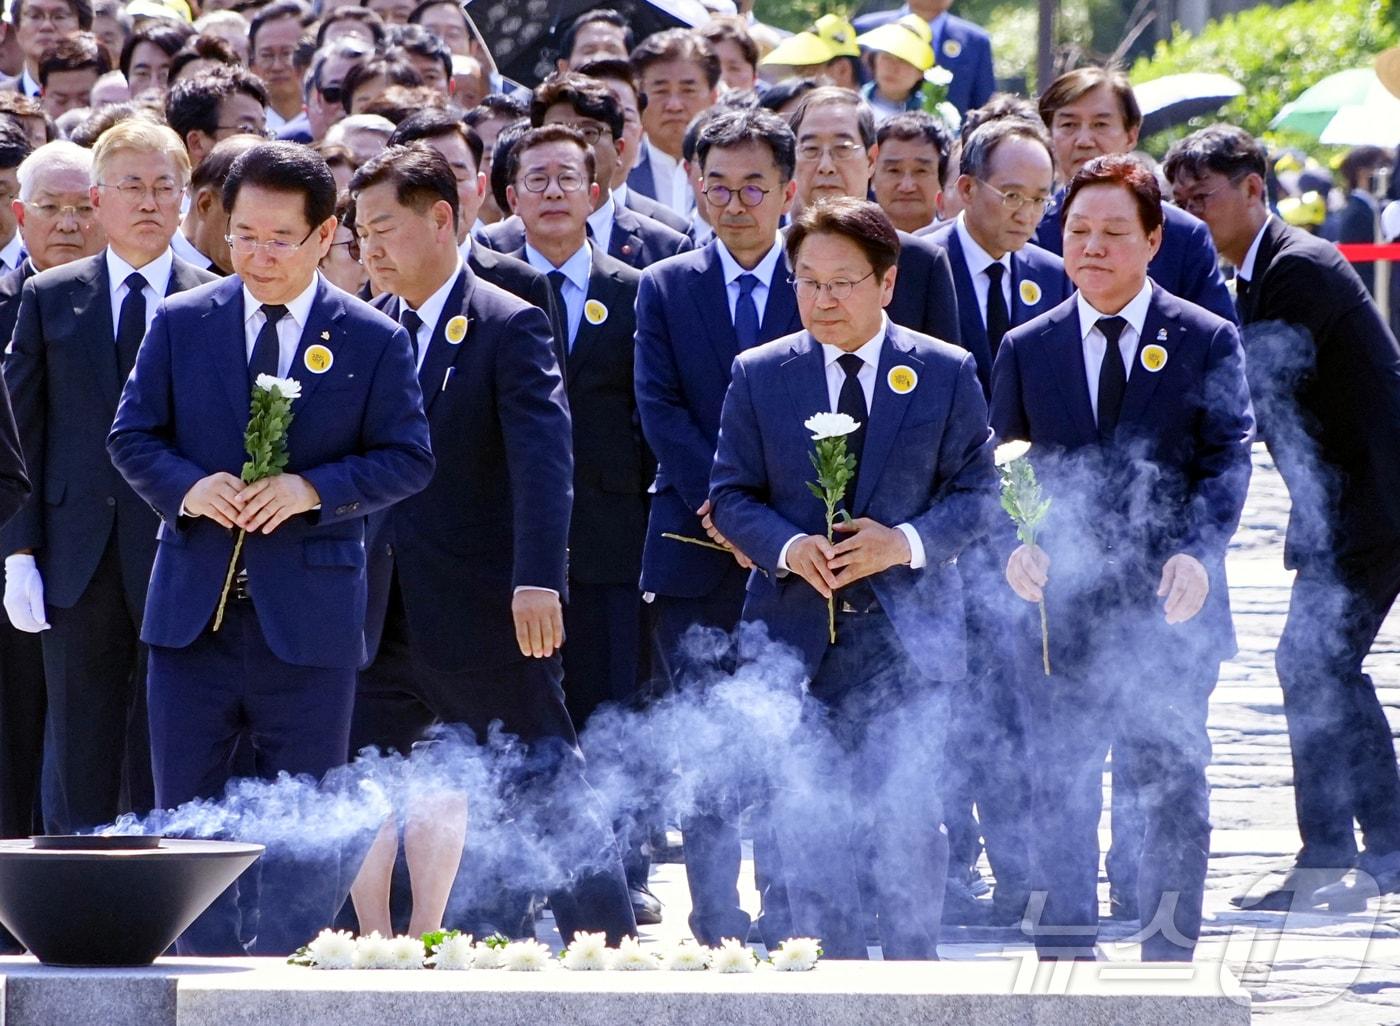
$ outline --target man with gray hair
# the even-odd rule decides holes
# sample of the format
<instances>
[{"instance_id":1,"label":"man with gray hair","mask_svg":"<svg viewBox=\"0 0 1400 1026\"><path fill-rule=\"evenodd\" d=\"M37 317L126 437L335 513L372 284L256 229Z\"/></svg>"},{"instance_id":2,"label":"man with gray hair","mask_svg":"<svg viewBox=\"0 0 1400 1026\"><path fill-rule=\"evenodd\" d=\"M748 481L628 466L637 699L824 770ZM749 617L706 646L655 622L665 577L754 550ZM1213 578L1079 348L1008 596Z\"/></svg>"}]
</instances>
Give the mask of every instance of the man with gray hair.
<instances>
[{"instance_id":1,"label":"man with gray hair","mask_svg":"<svg viewBox=\"0 0 1400 1026\"><path fill-rule=\"evenodd\" d=\"M350 68L372 55L373 48L359 39L347 38L320 47L315 53L303 86L304 105L311 138L299 141L322 141L331 127L345 117L345 109L341 101L341 88L344 77Z\"/></svg>"},{"instance_id":2,"label":"man with gray hair","mask_svg":"<svg viewBox=\"0 0 1400 1026\"><path fill-rule=\"evenodd\" d=\"M331 127L324 139L324 146L342 145L351 152L355 167L362 165L378 152L385 148L394 130L394 123L378 114L354 114L344 118Z\"/></svg>"}]
</instances>

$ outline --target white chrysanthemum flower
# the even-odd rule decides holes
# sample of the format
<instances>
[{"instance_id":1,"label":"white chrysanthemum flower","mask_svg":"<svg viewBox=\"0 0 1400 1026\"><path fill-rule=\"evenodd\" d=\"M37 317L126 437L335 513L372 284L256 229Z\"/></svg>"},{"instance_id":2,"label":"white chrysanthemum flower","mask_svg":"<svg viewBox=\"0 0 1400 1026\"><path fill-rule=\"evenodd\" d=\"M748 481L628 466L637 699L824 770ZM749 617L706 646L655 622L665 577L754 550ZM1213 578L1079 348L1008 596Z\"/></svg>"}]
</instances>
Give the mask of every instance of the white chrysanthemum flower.
<instances>
[{"instance_id":1,"label":"white chrysanthemum flower","mask_svg":"<svg viewBox=\"0 0 1400 1026\"><path fill-rule=\"evenodd\" d=\"M476 953L473 943L473 937L469 934L458 934L444 938L426 962L437 969L458 971L472 969L476 961Z\"/></svg>"},{"instance_id":2,"label":"white chrysanthemum flower","mask_svg":"<svg viewBox=\"0 0 1400 1026\"><path fill-rule=\"evenodd\" d=\"M501 950L490 945L483 941L477 941L474 947L475 960L474 969L497 969L501 967Z\"/></svg>"},{"instance_id":3,"label":"white chrysanthemum flower","mask_svg":"<svg viewBox=\"0 0 1400 1026\"><path fill-rule=\"evenodd\" d=\"M527 939L509 943L501 952L501 962L504 969L517 972L540 971L546 968L552 958L550 948L537 940Z\"/></svg>"},{"instance_id":4,"label":"white chrysanthemum flower","mask_svg":"<svg viewBox=\"0 0 1400 1026\"><path fill-rule=\"evenodd\" d=\"M772 955L771 960L773 968L779 971L806 971L814 968L821 954L820 942L812 938L790 938L782 943Z\"/></svg>"},{"instance_id":5,"label":"white chrysanthemum flower","mask_svg":"<svg viewBox=\"0 0 1400 1026\"><path fill-rule=\"evenodd\" d=\"M711 950L709 966L712 970L722 973L745 973L755 971L757 959L753 951L742 942L734 938L725 938L718 947Z\"/></svg>"},{"instance_id":6,"label":"white chrysanthemum flower","mask_svg":"<svg viewBox=\"0 0 1400 1026\"><path fill-rule=\"evenodd\" d=\"M811 416L804 422L804 426L812 435L813 441L849 435L859 428L860 424L847 414L843 413L820 412Z\"/></svg>"},{"instance_id":7,"label":"white chrysanthemum flower","mask_svg":"<svg viewBox=\"0 0 1400 1026\"><path fill-rule=\"evenodd\" d=\"M611 954L610 969L622 971L645 971L659 969L659 963L651 953L642 948L640 941L633 937L624 937L617 948Z\"/></svg>"},{"instance_id":8,"label":"white chrysanthemum flower","mask_svg":"<svg viewBox=\"0 0 1400 1026\"><path fill-rule=\"evenodd\" d=\"M1031 447L1030 443L1026 441L1010 441L997 446L994 452L994 464L999 467L1004 466L1027 455Z\"/></svg>"},{"instance_id":9,"label":"white chrysanthemum flower","mask_svg":"<svg viewBox=\"0 0 1400 1026\"><path fill-rule=\"evenodd\" d=\"M375 931L356 940L352 966L357 969L383 969L392 967L391 942Z\"/></svg>"},{"instance_id":10,"label":"white chrysanthemum flower","mask_svg":"<svg viewBox=\"0 0 1400 1026\"><path fill-rule=\"evenodd\" d=\"M561 955L560 960L564 968L574 971L599 971L607 968L607 956L606 935L601 932L578 932Z\"/></svg>"},{"instance_id":11,"label":"white chrysanthemum flower","mask_svg":"<svg viewBox=\"0 0 1400 1026\"><path fill-rule=\"evenodd\" d=\"M347 931L334 931L328 928L323 930L308 946L308 953L314 964L314 968L333 970L349 969L353 967L356 944L354 937Z\"/></svg>"},{"instance_id":12,"label":"white chrysanthemum flower","mask_svg":"<svg viewBox=\"0 0 1400 1026\"><path fill-rule=\"evenodd\" d=\"M282 378L267 374L259 374L256 379L255 384L257 388L266 391L271 391L275 386L282 398L297 399L301 394L301 386L298 380L290 378Z\"/></svg>"},{"instance_id":13,"label":"white chrysanthemum flower","mask_svg":"<svg viewBox=\"0 0 1400 1026\"><path fill-rule=\"evenodd\" d=\"M681 941L672 946L666 953L663 960L663 967L671 971L694 971L705 970L708 966L711 952L709 948L689 941Z\"/></svg>"},{"instance_id":14,"label":"white chrysanthemum flower","mask_svg":"<svg viewBox=\"0 0 1400 1026\"><path fill-rule=\"evenodd\" d=\"M421 938L404 935L399 935L389 942L391 968L400 970L417 969L422 969L426 954Z\"/></svg>"}]
</instances>

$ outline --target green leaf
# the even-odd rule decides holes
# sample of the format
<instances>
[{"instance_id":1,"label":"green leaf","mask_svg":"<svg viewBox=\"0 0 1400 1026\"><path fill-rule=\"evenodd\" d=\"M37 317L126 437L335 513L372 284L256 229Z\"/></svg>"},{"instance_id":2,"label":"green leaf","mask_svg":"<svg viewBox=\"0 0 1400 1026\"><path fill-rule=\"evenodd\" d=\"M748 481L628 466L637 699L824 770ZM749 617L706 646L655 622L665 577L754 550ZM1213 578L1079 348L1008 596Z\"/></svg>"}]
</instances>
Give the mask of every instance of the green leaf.
<instances>
[{"instance_id":1,"label":"green leaf","mask_svg":"<svg viewBox=\"0 0 1400 1026\"><path fill-rule=\"evenodd\" d=\"M302 946L292 953L286 960L286 964L303 967L314 967L315 963L309 952L309 946Z\"/></svg>"}]
</instances>

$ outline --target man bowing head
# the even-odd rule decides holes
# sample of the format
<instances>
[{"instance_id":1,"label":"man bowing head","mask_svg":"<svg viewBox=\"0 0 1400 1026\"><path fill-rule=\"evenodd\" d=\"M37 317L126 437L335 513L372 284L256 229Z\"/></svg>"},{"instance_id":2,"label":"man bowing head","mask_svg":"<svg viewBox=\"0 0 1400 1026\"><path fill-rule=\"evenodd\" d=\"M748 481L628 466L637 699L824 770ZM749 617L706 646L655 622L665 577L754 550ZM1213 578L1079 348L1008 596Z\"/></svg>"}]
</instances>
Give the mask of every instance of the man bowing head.
<instances>
[{"instance_id":1,"label":"man bowing head","mask_svg":"<svg viewBox=\"0 0 1400 1026\"><path fill-rule=\"evenodd\" d=\"M150 645L148 692L156 802L161 808L220 793L228 779L230 755L241 737L252 743L260 775L323 773L346 760L357 667L365 659L365 517L423 489L434 471L426 421L408 338L394 321L322 280L316 269L335 235L335 183L323 159L299 145L267 142L237 157L222 188L235 276L183 294L159 307L122 396L107 446L119 471L161 519L141 638ZM301 873L268 858L264 864L258 954L282 954L306 942L335 913L334 873ZM252 385L263 373L297 381L301 394L292 401L285 470L248 485L240 480ZM224 899L190 929L182 950L223 954L237 946L236 909ZM221 625L213 626L239 530L246 532Z\"/></svg>"}]
</instances>

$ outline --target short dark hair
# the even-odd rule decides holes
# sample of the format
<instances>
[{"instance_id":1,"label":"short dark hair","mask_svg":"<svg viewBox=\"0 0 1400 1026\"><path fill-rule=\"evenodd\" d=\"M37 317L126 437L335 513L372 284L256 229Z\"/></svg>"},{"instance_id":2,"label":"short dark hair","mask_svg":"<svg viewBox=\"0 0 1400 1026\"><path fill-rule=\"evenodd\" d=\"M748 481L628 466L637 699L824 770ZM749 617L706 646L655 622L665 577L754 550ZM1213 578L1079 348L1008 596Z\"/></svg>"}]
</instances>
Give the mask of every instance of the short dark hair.
<instances>
[{"instance_id":1,"label":"short dark hair","mask_svg":"<svg viewBox=\"0 0 1400 1026\"><path fill-rule=\"evenodd\" d=\"M41 86L47 86L49 76L55 72L91 70L98 76L111 71L111 64L107 52L91 33L81 32L71 36L61 38L45 50L39 61L38 76Z\"/></svg>"},{"instance_id":2,"label":"short dark hair","mask_svg":"<svg viewBox=\"0 0 1400 1026\"><path fill-rule=\"evenodd\" d=\"M405 24L394 26L388 30L388 44L408 54L439 62L443 66L446 80L452 79L452 53L449 47L435 34L417 24Z\"/></svg>"},{"instance_id":3,"label":"short dark hair","mask_svg":"<svg viewBox=\"0 0 1400 1026\"><path fill-rule=\"evenodd\" d=\"M448 109L432 108L416 112L398 124L388 141L387 146L401 146L410 143L452 135L460 136L466 144L475 168L480 169L484 148L481 137Z\"/></svg>"},{"instance_id":4,"label":"short dark hair","mask_svg":"<svg viewBox=\"0 0 1400 1026\"><path fill-rule=\"evenodd\" d=\"M191 196L204 188L218 186L225 180L236 157L264 141L257 137L249 135L235 135L218 142L193 170L190 183Z\"/></svg>"},{"instance_id":5,"label":"short dark hair","mask_svg":"<svg viewBox=\"0 0 1400 1026\"><path fill-rule=\"evenodd\" d=\"M1026 98L1013 93L1001 92L992 95L985 104L966 113L959 128L960 140L965 143L972 132L986 122L1000 118L1015 117L1039 122L1040 117L1036 105Z\"/></svg>"},{"instance_id":6,"label":"short dark hair","mask_svg":"<svg viewBox=\"0 0 1400 1026\"><path fill-rule=\"evenodd\" d=\"M166 97L165 112L167 122L184 142L189 132L199 130L212 137L218 131L220 108L225 100L240 93L247 95L264 107L268 104L267 92L261 80L240 65L215 67L176 83Z\"/></svg>"},{"instance_id":7,"label":"short dark hair","mask_svg":"<svg viewBox=\"0 0 1400 1026\"><path fill-rule=\"evenodd\" d=\"M302 28L310 23L311 17L310 8L299 0L274 0L252 15L248 31L248 45L250 61L255 58L256 38L261 29L270 22L287 18L294 18Z\"/></svg>"},{"instance_id":8,"label":"short dark hair","mask_svg":"<svg viewBox=\"0 0 1400 1026\"><path fill-rule=\"evenodd\" d=\"M346 72L341 85L341 104L347 114L352 113L353 96L357 88L367 81L381 76L387 86L391 85L420 86L424 83L418 71L407 61L386 55L378 55L354 65Z\"/></svg>"},{"instance_id":9,"label":"short dark hair","mask_svg":"<svg viewBox=\"0 0 1400 1026\"><path fill-rule=\"evenodd\" d=\"M790 181L795 171L795 134L782 118L770 111L756 108L720 112L703 126L696 141L695 155L702 170L711 151L715 149L728 149L751 144L756 144L768 147L783 183Z\"/></svg>"},{"instance_id":10,"label":"short dark hair","mask_svg":"<svg viewBox=\"0 0 1400 1026\"><path fill-rule=\"evenodd\" d=\"M572 72L591 78L605 81L609 80L621 82L628 87L636 98L639 112L644 111L646 107L646 97L640 91L634 71L630 62L619 58L596 58L570 68Z\"/></svg>"},{"instance_id":11,"label":"short dark hair","mask_svg":"<svg viewBox=\"0 0 1400 1026\"><path fill-rule=\"evenodd\" d=\"M611 93L598 81L580 74L568 72L550 75L535 90L531 100L530 117L533 126L540 126L548 109L560 103L570 106L577 115L601 122L607 126L614 139L622 138L625 121L621 106Z\"/></svg>"},{"instance_id":12,"label":"short dark hair","mask_svg":"<svg viewBox=\"0 0 1400 1026\"><path fill-rule=\"evenodd\" d=\"M675 61L693 62L700 66L711 90L718 84L721 73L720 59L708 42L694 30L677 28L653 33L631 50L630 59L636 78L640 81L649 67L657 63Z\"/></svg>"},{"instance_id":13,"label":"short dark hair","mask_svg":"<svg viewBox=\"0 0 1400 1026\"><path fill-rule=\"evenodd\" d=\"M426 86L409 86L391 85L380 95L365 105L360 114L378 114L396 126L416 112L427 109L447 109L448 102L442 91Z\"/></svg>"},{"instance_id":14,"label":"short dark hair","mask_svg":"<svg viewBox=\"0 0 1400 1026\"><path fill-rule=\"evenodd\" d=\"M221 198L224 211L231 214L240 190L245 183L273 191L300 194L304 201L304 213L309 227L314 228L333 216L336 202L336 183L324 159L311 148L295 143L276 141L259 143L244 152L235 159L224 182Z\"/></svg>"},{"instance_id":15,"label":"short dark hair","mask_svg":"<svg viewBox=\"0 0 1400 1026\"><path fill-rule=\"evenodd\" d=\"M382 44L386 38L386 27L377 13L364 7L352 6L343 6L336 9L321 22L317 31L316 44L318 48L325 45L325 38L330 27L337 22L354 22L362 24L369 30L376 46ZM436 3L449 2L451 0L431 0Z\"/></svg>"},{"instance_id":16,"label":"short dark hair","mask_svg":"<svg viewBox=\"0 0 1400 1026\"><path fill-rule=\"evenodd\" d=\"M863 145L868 150L876 144L877 137L873 109L859 94L852 90L836 86L820 86L807 93L790 117L790 124L795 134L800 133L801 126L809 110L822 106L844 106L852 108L856 113L859 134Z\"/></svg>"},{"instance_id":17,"label":"short dark hair","mask_svg":"<svg viewBox=\"0 0 1400 1026\"><path fill-rule=\"evenodd\" d=\"M1216 124L1197 131L1173 144L1167 153L1162 166L1164 175L1174 186L1180 176L1198 179L1211 172L1219 174L1234 182L1256 173L1265 182L1268 177L1268 160L1264 146L1249 133L1240 128L1224 124Z\"/></svg>"},{"instance_id":18,"label":"short dark hair","mask_svg":"<svg viewBox=\"0 0 1400 1026\"><path fill-rule=\"evenodd\" d=\"M1144 232L1149 233L1163 224L1161 191L1156 174L1143 160L1130 154L1111 154L1095 158L1082 167L1074 176L1069 184L1061 210L1062 219L1068 216L1075 198L1083 188L1100 185L1118 186L1129 192L1135 202Z\"/></svg>"},{"instance_id":19,"label":"short dark hair","mask_svg":"<svg viewBox=\"0 0 1400 1026\"><path fill-rule=\"evenodd\" d=\"M532 148L559 142L574 143L582 148L587 181L591 183L597 174L594 151L581 132L570 126L559 124L538 127L533 127L521 135L514 143L507 158L507 184L513 184L519 172L522 154Z\"/></svg>"},{"instance_id":20,"label":"short dark hair","mask_svg":"<svg viewBox=\"0 0 1400 1026\"><path fill-rule=\"evenodd\" d=\"M463 119L468 126L475 127L485 121L496 119L508 119L512 121L523 118L528 119L530 105L520 98L503 94L493 93L483 97L478 105L465 112Z\"/></svg>"},{"instance_id":21,"label":"short dark hair","mask_svg":"<svg viewBox=\"0 0 1400 1026\"><path fill-rule=\"evenodd\" d=\"M363 190L385 182L393 183L397 202L422 214L438 201L446 201L452 209L454 230L460 215L456 178L446 159L426 143L416 142L408 145L390 146L374 156L355 172L349 187L351 195L356 198Z\"/></svg>"},{"instance_id":22,"label":"short dark hair","mask_svg":"<svg viewBox=\"0 0 1400 1026\"><path fill-rule=\"evenodd\" d=\"M795 268L802 243L810 236L816 234L835 234L846 238L860 247L878 277L897 264L901 246L898 234L887 214L876 203L850 197L829 197L805 207L794 217L786 238L785 249L789 266Z\"/></svg>"},{"instance_id":23,"label":"short dark hair","mask_svg":"<svg viewBox=\"0 0 1400 1026\"><path fill-rule=\"evenodd\" d=\"M933 147L937 153L938 179L940 183L946 180L952 141L950 134L941 119L924 111L912 111L895 115L884 122L877 128L876 139L881 147L889 139L923 143Z\"/></svg>"},{"instance_id":24,"label":"short dark hair","mask_svg":"<svg viewBox=\"0 0 1400 1026\"><path fill-rule=\"evenodd\" d=\"M321 77L325 64L331 57L342 57L353 62L361 62L374 56L375 50L361 40L353 39L343 39L321 46L313 56L309 72L305 78L303 89L304 96L309 98L311 90L315 89L324 93ZM339 102L339 96L333 101L326 102Z\"/></svg>"},{"instance_id":25,"label":"short dark hair","mask_svg":"<svg viewBox=\"0 0 1400 1026\"><path fill-rule=\"evenodd\" d=\"M134 50L143 43L148 43L157 47L169 57L173 58L185 43L194 33L194 28L187 23L164 20L141 26L128 37L123 45L119 60L119 68L129 81Z\"/></svg>"},{"instance_id":26,"label":"short dark hair","mask_svg":"<svg viewBox=\"0 0 1400 1026\"><path fill-rule=\"evenodd\" d=\"M745 61L751 67L756 68L760 56L758 45L748 31L742 19L736 16L717 16L696 29L703 38L712 45L719 42L732 42L738 46Z\"/></svg>"},{"instance_id":27,"label":"short dark hair","mask_svg":"<svg viewBox=\"0 0 1400 1026\"><path fill-rule=\"evenodd\" d=\"M820 86L818 79L810 77L790 77L773 84L760 97L759 104L765 108L776 112L794 100L798 100Z\"/></svg>"},{"instance_id":28,"label":"short dark hair","mask_svg":"<svg viewBox=\"0 0 1400 1026\"><path fill-rule=\"evenodd\" d=\"M561 38L559 53L560 57L567 59L572 52L579 30L584 26L595 23L606 23L622 30L624 47L630 52L634 45L634 34L628 21L616 10L605 8L598 8L587 12L574 19L565 30Z\"/></svg>"},{"instance_id":29,"label":"short dark hair","mask_svg":"<svg viewBox=\"0 0 1400 1026\"><path fill-rule=\"evenodd\" d=\"M992 157L1003 142L1011 138L1027 139L1041 145L1045 150L1053 166L1054 158L1049 139L1041 121L1017 117L1006 117L985 122L969 135L963 137L960 165L960 172L974 178L985 179L990 175Z\"/></svg>"},{"instance_id":30,"label":"short dark hair","mask_svg":"<svg viewBox=\"0 0 1400 1026\"><path fill-rule=\"evenodd\" d=\"M80 31L91 31L93 19L93 8L90 0L63 0L73 12L78 22ZM8 7L10 21L17 30L22 23L22 0L15 0Z\"/></svg>"},{"instance_id":31,"label":"short dark hair","mask_svg":"<svg viewBox=\"0 0 1400 1026\"><path fill-rule=\"evenodd\" d=\"M186 66L198 60L213 61L226 66L241 66L241 61L230 43L224 37L208 33L204 33L188 39L172 59L169 74L170 81L174 82Z\"/></svg>"},{"instance_id":32,"label":"short dark hair","mask_svg":"<svg viewBox=\"0 0 1400 1026\"><path fill-rule=\"evenodd\" d=\"M1055 111L1077 101L1087 93L1100 86L1107 86L1118 101L1126 129L1131 132L1142 125L1142 114L1130 82L1121 70L1110 67L1088 66L1066 72L1055 79L1039 97L1038 111L1047 128L1051 128Z\"/></svg>"},{"instance_id":33,"label":"short dark hair","mask_svg":"<svg viewBox=\"0 0 1400 1026\"><path fill-rule=\"evenodd\" d=\"M27 134L18 124L8 119L0 118L0 169L17 168L29 155L32 151Z\"/></svg>"},{"instance_id":34,"label":"short dark hair","mask_svg":"<svg viewBox=\"0 0 1400 1026\"><path fill-rule=\"evenodd\" d=\"M510 207L506 193L506 188L512 181L510 158L515 145L531 128L528 119L522 118L504 125L498 134L492 149L493 158L489 181L493 198L501 211L509 211Z\"/></svg>"},{"instance_id":35,"label":"short dark hair","mask_svg":"<svg viewBox=\"0 0 1400 1026\"><path fill-rule=\"evenodd\" d=\"M156 124L165 124L163 112L149 103L139 100L132 100L119 103L106 105L93 111L68 133L69 140L85 148L92 148L103 133L121 121L131 118L141 118ZM3 93L0 93L0 103L3 103Z\"/></svg>"}]
</instances>

